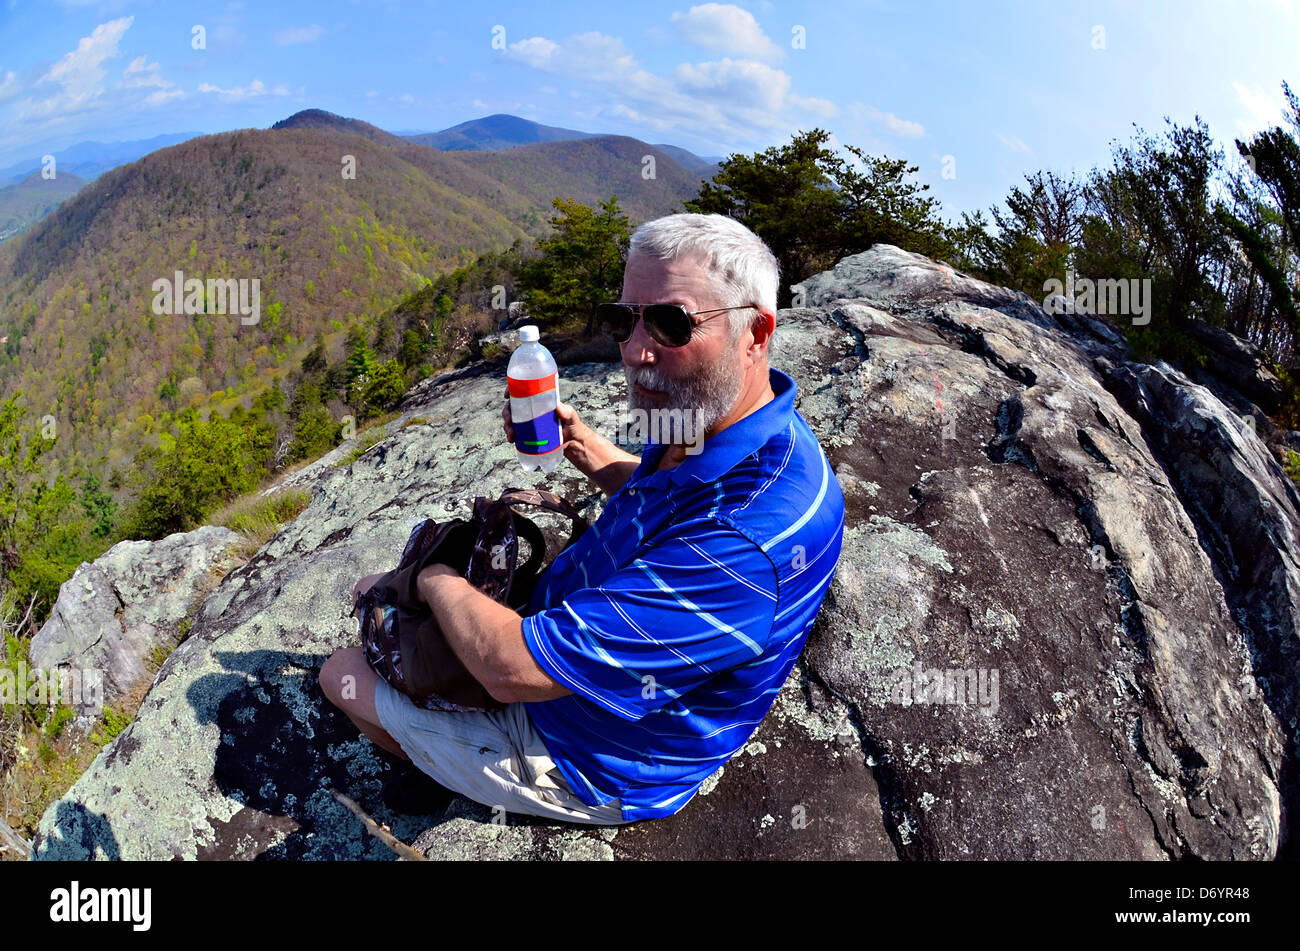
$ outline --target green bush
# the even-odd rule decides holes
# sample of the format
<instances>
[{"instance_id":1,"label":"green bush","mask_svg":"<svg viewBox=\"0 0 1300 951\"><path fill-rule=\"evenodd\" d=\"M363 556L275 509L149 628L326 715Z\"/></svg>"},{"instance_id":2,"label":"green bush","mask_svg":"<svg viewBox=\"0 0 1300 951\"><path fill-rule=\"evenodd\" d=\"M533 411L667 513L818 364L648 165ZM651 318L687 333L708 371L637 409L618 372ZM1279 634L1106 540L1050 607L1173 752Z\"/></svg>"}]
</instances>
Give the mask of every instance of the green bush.
<instances>
[{"instance_id":1,"label":"green bush","mask_svg":"<svg viewBox=\"0 0 1300 951\"><path fill-rule=\"evenodd\" d=\"M1284 470L1290 479L1295 483L1300 484L1300 454L1288 449L1286 452L1286 462L1284 466Z\"/></svg>"},{"instance_id":2,"label":"green bush","mask_svg":"<svg viewBox=\"0 0 1300 951\"><path fill-rule=\"evenodd\" d=\"M169 444L146 448L140 455L146 464L142 469L141 479L144 483L123 528L128 538L160 538L173 532L188 531L201 524L208 513L216 506L256 487L266 475L273 433L266 426L251 427L216 416L204 421L191 409L178 420L178 431Z\"/></svg>"},{"instance_id":3,"label":"green bush","mask_svg":"<svg viewBox=\"0 0 1300 951\"><path fill-rule=\"evenodd\" d=\"M68 705L60 704L55 707L52 715L47 720L43 728L46 736L52 741L56 741L60 738L64 725L76 718L75 708Z\"/></svg>"},{"instance_id":4,"label":"green bush","mask_svg":"<svg viewBox=\"0 0 1300 951\"><path fill-rule=\"evenodd\" d=\"M105 706L103 713L103 723L97 726L91 737L93 742L101 746L109 742L129 726L132 717L110 706Z\"/></svg>"},{"instance_id":5,"label":"green bush","mask_svg":"<svg viewBox=\"0 0 1300 951\"><path fill-rule=\"evenodd\" d=\"M324 406L318 403L305 409L299 417L290 448L289 455L291 460L315 458L331 449L337 444L339 427Z\"/></svg>"},{"instance_id":6,"label":"green bush","mask_svg":"<svg viewBox=\"0 0 1300 951\"><path fill-rule=\"evenodd\" d=\"M362 391L362 398L366 409L373 412L386 410L399 402L407 389L404 369L398 360L391 359L376 369L371 379Z\"/></svg>"}]
</instances>

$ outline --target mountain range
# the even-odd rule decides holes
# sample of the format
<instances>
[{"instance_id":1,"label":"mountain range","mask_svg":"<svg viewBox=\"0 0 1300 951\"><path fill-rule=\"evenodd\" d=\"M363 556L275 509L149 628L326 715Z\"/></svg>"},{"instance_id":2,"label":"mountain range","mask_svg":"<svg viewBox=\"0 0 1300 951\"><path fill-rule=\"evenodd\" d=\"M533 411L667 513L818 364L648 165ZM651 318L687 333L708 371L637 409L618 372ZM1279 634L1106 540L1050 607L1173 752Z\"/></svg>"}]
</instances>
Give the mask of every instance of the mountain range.
<instances>
[{"instance_id":1,"label":"mountain range","mask_svg":"<svg viewBox=\"0 0 1300 951\"><path fill-rule=\"evenodd\" d=\"M49 153L55 160L58 173L71 172L85 179L91 179L114 167L137 159L151 152L199 136L199 132L184 132L160 135L141 140L110 142L86 141ZM0 184L14 184L22 181L33 171L40 170L45 161L45 156L33 156L5 168L0 168Z\"/></svg>"},{"instance_id":2,"label":"mountain range","mask_svg":"<svg viewBox=\"0 0 1300 951\"><path fill-rule=\"evenodd\" d=\"M347 326L372 318L440 273L548 232L553 200L560 196L593 206L614 193L633 224L677 210L698 192L702 177L664 150L626 136L588 136L499 149L440 151L357 121L310 109L264 130L242 130L191 138L105 172L16 238L0 244L0 365L0 398L20 389L30 415L55 417L59 434L52 458L79 461L94 470L126 466L143 440L156 439L165 415L192 406L226 412L297 366L320 330L335 350L341 349ZM261 312L256 323L215 312L210 299L192 315L157 306L155 283L175 280L195 278L258 282ZM647 154L656 157L653 178L642 175Z\"/></svg>"},{"instance_id":3,"label":"mountain range","mask_svg":"<svg viewBox=\"0 0 1300 951\"><path fill-rule=\"evenodd\" d=\"M272 129L313 127L352 131L371 138L375 132L444 151L498 151L523 145L601 137L602 133L593 133L545 125L510 114L495 114L463 122L438 132L386 132L357 119L348 119L323 110L309 108L273 125ZM43 194L57 195L60 201L74 193L82 184L111 169L136 160L156 150L201 136L196 131L160 135L141 140L110 142L86 141L51 153L58 176L72 175L57 186L50 186ZM26 158L0 170L0 243L39 220L57 204L30 200L32 194L28 178L47 164L46 156ZM715 174L722 158L705 158L672 144L658 143L653 147L672 157L685 168L709 179Z\"/></svg>"},{"instance_id":4,"label":"mountain range","mask_svg":"<svg viewBox=\"0 0 1300 951\"><path fill-rule=\"evenodd\" d=\"M444 151L470 150L477 151L494 151L511 148L519 145L598 137L600 133L591 133L544 125L509 114L496 114L468 121L434 133L404 135L408 140ZM654 147L670 155L683 166L708 178L712 177L722 159L701 157L674 145L655 143Z\"/></svg>"}]
</instances>

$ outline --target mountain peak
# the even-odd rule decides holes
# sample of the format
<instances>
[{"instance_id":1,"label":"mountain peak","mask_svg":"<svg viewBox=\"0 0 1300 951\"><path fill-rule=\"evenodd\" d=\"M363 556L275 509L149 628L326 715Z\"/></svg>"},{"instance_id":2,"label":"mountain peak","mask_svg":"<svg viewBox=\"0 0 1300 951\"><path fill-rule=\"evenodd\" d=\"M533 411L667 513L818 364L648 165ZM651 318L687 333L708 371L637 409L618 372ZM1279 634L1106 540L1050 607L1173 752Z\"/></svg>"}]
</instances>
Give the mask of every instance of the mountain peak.
<instances>
[{"instance_id":1,"label":"mountain peak","mask_svg":"<svg viewBox=\"0 0 1300 951\"><path fill-rule=\"evenodd\" d=\"M300 111L272 125L271 130L298 129L328 129L362 136L375 141L393 142L405 144L397 137L362 120L345 117L320 109L313 108Z\"/></svg>"},{"instance_id":2,"label":"mountain peak","mask_svg":"<svg viewBox=\"0 0 1300 951\"><path fill-rule=\"evenodd\" d=\"M544 125L516 115L498 113L466 121L435 133L408 137L409 141L446 151L495 151L521 145L596 137L600 134Z\"/></svg>"}]
</instances>

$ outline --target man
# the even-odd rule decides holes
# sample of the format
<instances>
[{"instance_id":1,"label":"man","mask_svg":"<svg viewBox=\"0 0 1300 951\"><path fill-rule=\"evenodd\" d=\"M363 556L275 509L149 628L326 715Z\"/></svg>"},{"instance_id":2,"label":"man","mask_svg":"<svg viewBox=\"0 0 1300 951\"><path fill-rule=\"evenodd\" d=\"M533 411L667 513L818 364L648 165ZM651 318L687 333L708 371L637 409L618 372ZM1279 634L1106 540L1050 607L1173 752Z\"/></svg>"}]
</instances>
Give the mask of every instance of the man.
<instances>
[{"instance_id":1,"label":"man","mask_svg":"<svg viewBox=\"0 0 1300 951\"><path fill-rule=\"evenodd\" d=\"M525 617L491 600L445 565L421 571L419 583L454 652L506 710L484 714L421 711L369 670L359 647L337 652L320 671L322 688L377 744L412 760L441 784L492 807L578 822L609 824L673 815L748 741L769 709L800 652L836 569L844 527L844 499L827 459L794 403L794 380L767 365L779 277L776 259L756 235L724 215L676 214L644 224L632 237L622 293L624 326L631 334L620 346L632 409L696 414L705 443L649 444L639 459L588 428L567 403L558 407L565 457L609 496L601 517L542 574ZM643 310L653 304L679 305L685 313ZM503 414L507 439L512 439L508 402Z\"/></svg>"}]
</instances>

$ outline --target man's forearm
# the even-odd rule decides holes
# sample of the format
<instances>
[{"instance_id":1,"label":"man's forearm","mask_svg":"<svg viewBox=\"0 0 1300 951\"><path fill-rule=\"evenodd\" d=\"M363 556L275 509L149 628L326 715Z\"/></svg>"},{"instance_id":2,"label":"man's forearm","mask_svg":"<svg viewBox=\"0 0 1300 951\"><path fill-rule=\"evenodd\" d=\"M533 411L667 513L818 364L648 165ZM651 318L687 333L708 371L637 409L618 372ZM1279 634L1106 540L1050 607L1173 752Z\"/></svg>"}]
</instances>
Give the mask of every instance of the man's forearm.
<instances>
[{"instance_id":1,"label":"man's forearm","mask_svg":"<svg viewBox=\"0 0 1300 951\"><path fill-rule=\"evenodd\" d=\"M473 677L497 700L503 703L552 700L570 693L542 670L529 650L523 635L523 619L517 612L493 600L447 566L435 565L423 570L417 580L420 595L430 607L449 646Z\"/></svg>"},{"instance_id":2,"label":"man's forearm","mask_svg":"<svg viewBox=\"0 0 1300 951\"><path fill-rule=\"evenodd\" d=\"M502 651L504 633L511 625L521 628L522 618L518 613L494 600L476 589L462 576L439 575L421 580L420 593L429 605L448 644L472 676L494 696L508 678L509 668Z\"/></svg>"}]
</instances>

